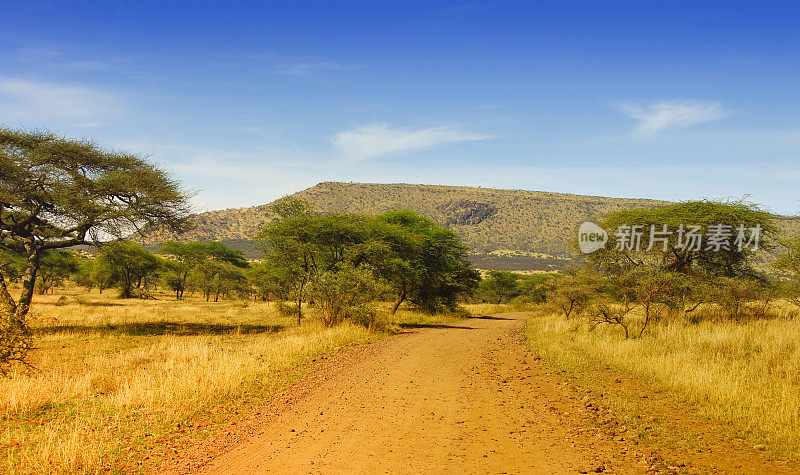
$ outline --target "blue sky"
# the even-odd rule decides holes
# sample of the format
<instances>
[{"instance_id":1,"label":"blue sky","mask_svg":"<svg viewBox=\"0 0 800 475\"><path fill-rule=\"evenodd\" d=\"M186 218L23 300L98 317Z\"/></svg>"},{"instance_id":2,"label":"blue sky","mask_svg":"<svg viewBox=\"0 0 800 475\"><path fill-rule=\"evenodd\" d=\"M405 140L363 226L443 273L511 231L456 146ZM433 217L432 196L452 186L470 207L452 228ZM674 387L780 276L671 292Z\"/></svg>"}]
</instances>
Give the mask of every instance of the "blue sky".
<instances>
[{"instance_id":1,"label":"blue sky","mask_svg":"<svg viewBox=\"0 0 800 475\"><path fill-rule=\"evenodd\" d=\"M523 189L612 196L670 199L745 197L783 214L798 214L800 202L800 4L787 2L361 2L138 2L0 2L0 125L48 128L71 136L92 138L102 145L149 155L197 192L195 203L199 210L257 205L323 181L405 182Z\"/></svg>"}]
</instances>

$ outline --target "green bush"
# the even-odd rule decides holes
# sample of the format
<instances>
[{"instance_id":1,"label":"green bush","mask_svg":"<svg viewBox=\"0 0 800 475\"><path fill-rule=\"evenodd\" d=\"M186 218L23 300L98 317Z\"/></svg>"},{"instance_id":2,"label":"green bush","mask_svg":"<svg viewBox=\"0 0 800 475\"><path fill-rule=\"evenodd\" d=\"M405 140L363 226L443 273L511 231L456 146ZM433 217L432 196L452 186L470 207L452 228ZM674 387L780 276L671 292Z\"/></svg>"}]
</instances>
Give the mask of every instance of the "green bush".
<instances>
[{"instance_id":1,"label":"green bush","mask_svg":"<svg viewBox=\"0 0 800 475\"><path fill-rule=\"evenodd\" d=\"M388 321L385 315L377 311L374 307L367 305L360 305L347 310L345 318L349 321L367 328L374 331L383 331L387 329L388 325Z\"/></svg>"},{"instance_id":2,"label":"green bush","mask_svg":"<svg viewBox=\"0 0 800 475\"><path fill-rule=\"evenodd\" d=\"M340 323L353 314L361 314L358 308L374 300L383 292L384 284L377 279L369 269L344 264L338 269L320 273L311 284L310 295L321 311L321 320L327 327Z\"/></svg>"}]
</instances>

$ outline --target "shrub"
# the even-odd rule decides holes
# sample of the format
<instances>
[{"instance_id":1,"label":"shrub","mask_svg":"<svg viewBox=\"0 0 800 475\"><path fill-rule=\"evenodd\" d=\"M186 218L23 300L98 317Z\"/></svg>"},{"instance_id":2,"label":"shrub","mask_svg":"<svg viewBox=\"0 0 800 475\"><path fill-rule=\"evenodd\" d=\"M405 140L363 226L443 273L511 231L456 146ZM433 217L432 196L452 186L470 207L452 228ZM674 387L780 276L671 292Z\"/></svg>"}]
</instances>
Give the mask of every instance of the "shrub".
<instances>
[{"instance_id":1,"label":"shrub","mask_svg":"<svg viewBox=\"0 0 800 475\"><path fill-rule=\"evenodd\" d=\"M600 277L589 272L571 272L555 280L550 294L547 300L559 313L563 313L566 318L578 316L585 312L598 292L600 285Z\"/></svg>"},{"instance_id":2,"label":"shrub","mask_svg":"<svg viewBox=\"0 0 800 475\"><path fill-rule=\"evenodd\" d=\"M719 280L713 288L711 299L716 309L715 318L722 320L743 322L753 319L762 319L772 316L772 306L778 295L778 288L765 281L727 278Z\"/></svg>"},{"instance_id":3,"label":"shrub","mask_svg":"<svg viewBox=\"0 0 800 475\"><path fill-rule=\"evenodd\" d=\"M320 273L312 283L310 291L310 295L322 312L321 321L327 326L332 326L341 322L358 307L363 305L377 298L382 293L384 285L377 280L369 269L344 264L338 269Z\"/></svg>"},{"instance_id":4,"label":"shrub","mask_svg":"<svg viewBox=\"0 0 800 475\"><path fill-rule=\"evenodd\" d=\"M366 305L360 305L347 310L345 317L348 320L358 325L360 325L374 331L384 331L388 326L388 321L385 315L378 312L374 307Z\"/></svg>"},{"instance_id":5,"label":"shrub","mask_svg":"<svg viewBox=\"0 0 800 475\"><path fill-rule=\"evenodd\" d=\"M28 352L32 349L32 336L27 326L24 322L18 321L8 312L0 312L0 375L7 376L15 364L20 363L25 364L25 358Z\"/></svg>"}]
</instances>

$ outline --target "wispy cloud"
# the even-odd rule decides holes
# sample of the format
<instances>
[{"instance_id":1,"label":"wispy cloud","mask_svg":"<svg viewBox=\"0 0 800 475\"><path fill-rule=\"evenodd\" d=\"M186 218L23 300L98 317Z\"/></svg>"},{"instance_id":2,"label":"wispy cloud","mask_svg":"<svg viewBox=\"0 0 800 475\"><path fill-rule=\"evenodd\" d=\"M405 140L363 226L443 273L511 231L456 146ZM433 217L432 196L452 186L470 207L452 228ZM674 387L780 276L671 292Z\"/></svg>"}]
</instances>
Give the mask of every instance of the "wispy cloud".
<instances>
[{"instance_id":1,"label":"wispy cloud","mask_svg":"<svg viewBox=\"0 0 800 475\"><path fill-rule=\"evenodd\" d=\"M629 117L635 119L639 122L633 131L634 136L641 138L647 138L652 137L664 130L672 128L681 128L714 121L723 118L728 115L719 102L691 100L678 100L674 101L661 101L647 105L630 103L618 103L616 108Z\"/></svg>"},{"instance_id":2,"label":"wispy cloud","mask_svg":"<svg viewBox=\"0 0 800 475\"><path fill-rule=\"evenodd\" d=\"M483 140L490 138L490 136L465 133L454 127L434 127L421 129L399 128L383 123L376 123L338 132L329 140L345 158L358 161L402 151L424 149L447 143Z\"/></svg>"},{"instance_id":3,"label":"wispy cloud","mask_svg":"<svg viewBox=\"0 0 800 475\"><path fill-rule=\"evenodd\" d=\"M105 119L117 113L121 106L121 102L117 96L108 92L85 86L39 82L16 78L14 79L0 79L0 119L6 121L35 122L39 125L82 127L95 127L101 125Z\"/></svg>"},{"instance_id":4,"label":"wispy cloud","mask_svg":"<svg viewBox=\"0 0 800 475\"><path fill-rule=\"evenodd\" d=\"M0 52L0 58L4 63L20 65L26 68L32 67L36 70L51 72L55 70L63 71L84 72L119 70L123 63L120 58L97 60L99 59L76 58L61 50L50 48L28 47L15 50Z\"/></svg>"},{"instance_id":5,"label":"wispy cloud","mask_svg":"<svg viewBox=\"0 0 800 475\"><path fill-rule=\"evenodd\" d=\"M245 52L232 52L228 51L204 56L203 61L216 69L259 71L264 73L291 76L300 76L313 75L319 73L339 73L366 69L366 65L361 63L349 63L323 57L288 55L283 54L273 51L251 53Z\"/></svg>"},{"instance_id":6,"label":"wispy cloud","mask_svg":"<svg viewBox=\"0 0 800 475\"><path fill-rule=\"evenodd\" d=\"M315 72L336 72L360 70L366 67L362 64L346 64L334 61L326 60L290 60L279 66L276 72L281 74L294 75L298 75L307 74Z\"/></svg>"}]
</instances>

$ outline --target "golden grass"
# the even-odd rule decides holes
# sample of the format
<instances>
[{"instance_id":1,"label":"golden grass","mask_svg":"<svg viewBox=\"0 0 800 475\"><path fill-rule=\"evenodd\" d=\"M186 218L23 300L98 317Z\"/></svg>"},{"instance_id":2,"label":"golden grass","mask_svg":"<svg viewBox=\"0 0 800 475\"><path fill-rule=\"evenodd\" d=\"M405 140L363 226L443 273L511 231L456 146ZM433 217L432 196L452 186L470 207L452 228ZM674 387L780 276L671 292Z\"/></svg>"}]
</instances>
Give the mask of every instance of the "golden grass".
<instances>
[{"instance_id":1,"label":"golden grass","mask_svg":"<svg viewBox=\"0 0 800 475\"><path fill-rule=\"evenodd\" d=\"M183 443L205 437L215 426L235 418L290 382L289 370L319 355L334 352L347 345L361 343L383 336L350 324L327 329L310 320L297 328L291 318L281 318L272 303L234 302L207 303L197 299L181 302L170 300L117 300L114 292L84 294L79 291L67 291L57 295L37 298L32 326L38 348L30 356L37 370L0 381L0 471L16 473L51 472L143 471Z\"/></svg>"},{"instance_id":2,"label":"golden grass","mask_svg":"<svg viewBox=\"0 0 800 475\"><path fill-rule=\"evenodd\" d=\"M641 339L624 339L619 328L601 327L591 331L577 320L566 320L563 316L544 311L529 320L527 334L530 347L558 366L576 374L587 373L602 368L629 374L656 388L666 389L686 403L717 420L726 422L740 436L755 444L765 444L778 455L800 461L800 318L780 318L739 323L704 322L696 324L674 322L650 327Z\"/></svg>"}]
</instances>

